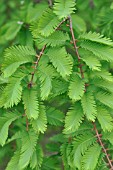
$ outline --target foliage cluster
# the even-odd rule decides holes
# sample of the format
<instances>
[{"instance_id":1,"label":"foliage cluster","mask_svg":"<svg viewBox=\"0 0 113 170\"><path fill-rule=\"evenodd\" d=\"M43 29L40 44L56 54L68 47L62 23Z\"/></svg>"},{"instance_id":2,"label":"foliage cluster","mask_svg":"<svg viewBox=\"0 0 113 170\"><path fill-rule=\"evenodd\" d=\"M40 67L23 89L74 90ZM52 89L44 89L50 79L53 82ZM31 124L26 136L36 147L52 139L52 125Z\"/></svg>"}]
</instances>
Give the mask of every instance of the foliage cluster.
<instances>
[{"instance_id":1,"label":"foliage cluster","mask_svg":"<svg viewBox=\"0 0 113 170\"><path fill-rule=\"evenodd\" d=\"M113 21L113 2L109 0L97 1L99 0L78 0L76 3L75 0L56 0L52 1L42 0L36 0L31 2L30 0L22 1L8 0L10 1L0 0L0 13L3 17L0 21L0 83L0 149L0 162L1 168L8 170L62 170L106 170L113 169L113 72L112 68L113 64L113 35L112 31Z\"/></svg>"}]
</instances>

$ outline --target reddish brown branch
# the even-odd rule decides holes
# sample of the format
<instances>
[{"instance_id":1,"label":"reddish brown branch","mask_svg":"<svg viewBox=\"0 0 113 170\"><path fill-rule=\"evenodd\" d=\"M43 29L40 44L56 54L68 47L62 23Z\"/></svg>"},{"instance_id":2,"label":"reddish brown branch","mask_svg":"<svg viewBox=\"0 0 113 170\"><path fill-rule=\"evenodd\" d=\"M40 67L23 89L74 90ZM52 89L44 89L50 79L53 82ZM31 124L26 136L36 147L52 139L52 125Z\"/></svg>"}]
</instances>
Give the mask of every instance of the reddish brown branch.
<instances>
[{"instance_id":1,"label":"reddish brown branch","mask_svg":"<svg viewBox=\"0 0 113 170\"><path fill-rule=\"evenodd\" d=\"M31 75L31 79L29 83L28 82L28 87L29 89L32 88L33 84L34 75L35 75L38 64L40 59L43 54L45 49L46 49L46 45L44 45L39 55L36 54L37 60L33 63L35 64L34 68L34 72L31 73L32 77Z\"/></svg>"},{"instance_id":2,"label":"reddish brown branch","mask_svg":"<svg viewBox=\"0 0 113 170\"><path fill-rule=\"evenodd\" d=\"M48 0L49 6L52 7L52 0Z\"/></svg>"},{"instance_id":3,"label":"reddish brown branch","mask_svg":"<svg viewBox=\"0 0 113 170\"><path fill-rule=\"evenodd\" d=\"M36 71L39 61L43 54L46 48L46 45L44 45L40 53L38 54L40 55L36 54L37 60L33 63L35 64L33 68L34 68L34 71L30 74L32 75L31 78L30 83L29 81L28 86L29 90L31 87L32 89L34 76L36 72ZM67 18L63 20L62 20L55 29L55 32L67 19Z\"/></svg>"},{"instance_id":4,"label":"reddish brown branch","mask_svg":"<svg viewBox=\"0 0 113 170\"><path fill-rule=\"evenodd\" d=\"M68 18L70 23L69 27L70 25L70 30L71 34L74 47L76 56L77 56L78 61L80 70L81 77L84 79L83 65L81 64L81 60L78 50L77 43L76 45L77 40L75 38L72 24L72 20L70 16Z\"/></svg>"},{"instance_id":5,"label":"reddish brown branch","mask_svg":"<svg viewBox=\"0 0 113 170\"><path fill-rule=\"evenodd\" d=\"M83 65L81 63L81 59L79 54L77 44L76 45L77 40L75 38L72 24L72 20L70 16L67 18L69 18L70 26L70 30L72 38L72 41L74 45L75 53L77 57L79 65L81 76L83 79L84 77L84 76L83 67L82 69ZM107 152L108 149L105 148L103 143L102 142L101 138L102 134L99 134L97 129L95 123L93 122L95 133L96 131L96 136L98 140L98 141L102 148L104 153L105 153L108 163L109 167L110 165L110 170L113 170L112 160L110 160L109 155ZM85 84L85 93L86 91L87 86L89 86L89 84Z\"/></svg>"},{"instance_id":6,"label":"reddish brown branch","mask_svg":"<svg viewBox=\"0 0 113 170\"><path fill-rule=\"evenodd\" d=\"M93 122L92 121L96 135L97 138L99 143L100 144L102 148L104 153L105 153L108 163L109 167L110 165L110 170L113 170L113 167L112 160L110 160L109 156L110 156L107 152L108 149L105 148L101 138L102 135L100 134L99 133L96 127L96 124Z\"/></svg>"}]
</instances>

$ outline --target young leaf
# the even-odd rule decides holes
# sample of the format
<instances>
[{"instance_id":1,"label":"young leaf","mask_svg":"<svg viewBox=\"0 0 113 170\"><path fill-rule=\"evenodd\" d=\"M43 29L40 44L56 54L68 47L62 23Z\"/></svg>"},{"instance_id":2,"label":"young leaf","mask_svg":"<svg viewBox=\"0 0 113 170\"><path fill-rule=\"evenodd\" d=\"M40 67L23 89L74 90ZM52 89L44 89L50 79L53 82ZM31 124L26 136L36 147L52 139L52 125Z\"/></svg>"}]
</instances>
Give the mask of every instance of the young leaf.
<instances>
[{"instance_id":1,"label":"young leaf","mask_svg":"<svg viewBox=\"0 0 113 170\"><path fill-rule=\"evenodd\" d=\"M46 44L48 46L52 46L52 47L64 45L67 39L68 41L69 39L69 35L66 33L60 32L62 31L59 31L52 33L50 36L46 37L39 35L37 37L36 41L39 46L41 46L41 48Z\"/></svg>"},{"instance_id":2,"label":"young leaf","mask_svg":"<svg viewBox=\"0 0 113 170\"><path fill-rule=\"evenodd\" d=\"M46 113L44 105L39 105L39 115L37 119L36 120L32 120L31 122L33 129L37 132L39 132L44 133L47 127L47 120Z\"/></svg>"},{"instance_id":3,"label":"young leaf","mask_svg":"<svg viewBox=\"0 0 113 170\"><path fill-rule=\"evenodd\" d=\"M5 51L4 60L2 66L2 71L4 75L4 77L8 77L12 75L17 69L21 64L32 62L33 60L32 56L35 56L36 54L36 53L33 49L26 46L12 46L14 47L7 48Z\"/></svg>"},{"instance_id":4,"label":"young leaf","mask_svg":"<svg viewBox=\"0 0 113 170\"><path fill-rule=\"evenodd\" d=\"M37 169L41 167L43 159L43 153L42 149L40 145L38 145L37 144L36 149L34 152L32 157L31 158L30 162L30 166L32 169L37 168Z\"/></svg>"},{"instance_id":5,"label":"young leaf","mask_svg":"<svg viewBox=\"0 0 113 170\"><path fill-rule=\"evenodd\" d=\"M87 50L80 48L79 53L81 57L81 61L82 60L86 63L87 67L88 65L91 70L95 70L100 71L101 69L101 64L98 58L91 52Z\"/></svg>"},{"instance_id":6,"label":"young leaf","mask_svg":"<svg viewBox=\"0 0 113 170\"><path fill-rule=\"evenodd\" d=\"M65 126L64 133L67 134L75 132L77 130L78 130L79 127L83 120L83 116L84 116L82 108L80 103L78 102L76 102L70 109L67 113L65 120Z\"/></svg>"},{"instance_id":7,"label":"young leaf","mask_svg":"<svg viewBox=\"0 0 113 170\"><path fill-rule=\"evenodd\" d=\"M12 113L7 113L5 116L1 117L0 118L0 144L3 146L5 143L8 136L8 132L10 124L14 121L19 118L20 115L16 114L15 115L12 111Z\"/></svg>"},{"instance_id":8,"label":"young leaf","mask_svg":"<svg viewBox=\"0 0 113 170\"><path fill-rule=\"evenodd\" d=\"M104 132L105 131L109 131L113 130L113 119L107 110L101 107L98 107L97 109L98 113L97 118Z\"/></svg>"},{"instance_id":9,"label":"young leaf","mask_svg":"<svg viewBox=\"0 0 113 170\"><path fill-rule=\"evenodd\" d=\"M34 151L37 143L38 135L33 132L34 131L31 131L27 132L23 132L23 135L21 141L22 139L22 144L20 156L19 163L19 167L20 169L24 169L29 163L31 158L32 158L33 154Z\"/></svg>"},{"instance_id":10,"label":"young leaf","mask_svg":"<svg viewBox=\"0 0 113 170\"><path fill-rule=\"evenodd\" d=\"M40 82L41 94L41 99L43 100L47 99L47 98L49 95L51 91L52 87L52 80L54 76L55 72L55 69L50 65L45 65L47 64L43 65L40 65L39 68L39 78Z\"/></svg>"},{"instance_id":11,"label":"young leaf","mask_svg":"<svg viewBox=\"0 0 113 170\"><path fill-rule=\"evenodd\" d=\"M64 115L61 111L54 108L55 107L51 107L47 109L47 119L49 124L57 126L61 126L63 122L64 116Z\"/></svg>"},{"instance_id":12,"label":"young leaf","mask_svg":"<svg viewBox=\"0 0 113 170\"><path fill-rule=\"evenodd\" d=\"M91 92L88 92L84 93L84 95L81 100L82 105L84 113L86 116L88 120L94 121L96 117L97 113L96 104L93 94Z\"/></svg>"},{"instance_id":13,"label":"young leaf","mask_svg":"<svg viewBox=\"0 0 113 170\"><path fill-rule=\"evenodd\" d=\"M85 33L80 35L79 38L85 40L89 40L93 42L96 42L104 44L104 45L113 46L113 43L111 39L110 41L110 38L103 37L105 36L95 32L92 33L91 30L89 33Z\"/></svg>"},{"instance_id":14,"label":"young leaf","mask_svg":"<svg viewBox=\"0 0 113 170\"><path fill-rule=\"evenodd\" d=\"M101 151L101 147L97 144L95 144L95 145L91 147L88 149L83 157L82 164L84 170L95 170L96 164L97 166L98 161Z\"/></svg>"},{"instance_id":15,"label":"young leaf","mask_svg":"<svg viewBox=\"0 0 113 170\"><path fill-rule=\"evenodd\" d=\"M20 156L20 150L17 150L14 154L10 161L8 162L8 166L7 164L6 170L14 170L17 169L15 170L20 170L18 165Z\"/></svg>"},{"instance_id":16,"label":"young leaf","mask_svg":"<svg viewBox=\"0 0 113 170\"><path fill-rule=\"evenodd\" d=\"M67 54L67 53L64 47L60 48L53 48L49 49L49 52L48 50L47 55L54 66L61 75L63 77L69 76L71 74L72 70L72 65L73 65L71 56Z\"/></svg>"},{"instance_id":17,"label":"young leaf","mask_svg":"<svg viewBox=\"0 0 113 170\"><path fill-rule=\"evenodd\" d=\"M82 157L90 146L95 143L96 139L93 134L85 132L87 133L84 133L83 131L83 134L76 137L74 141L73 142L73 148L74 146L73 151L73 156L74 166L78 168L79 169L81 169L82 163L81 165Z\"/></svg>"},{"instance_id":18,"label":"young leaf","mask_svg":"<svg viewBox=\"0 0 113 170\"><path fill-rule=\"evenodd\" d=\"M84 93L85 89L85 84L83 80L76 74L73 74L69 85L69 97L73 100L75 101L80 100Z\"/></svg>"},{"instance_id":19,"label":"young leaf","mask_svg":"<svg viewBox=\"0 0 113 170\"><path fill-rule=\"evenodd\" d=\"M103 104L113 109L113 101L112 103L113 99L113 94L111 94L100 91L100 93L99 91L96 95L96 99L98 100Z\"/></svg>"},{"instance_id":20,"label":"young leaf","mask_svg":"<svg viewBox=\"0 0 113 170\"><path fill-rule=\"evenodd\" d=\"M51 9L49 9L45 11L39 21L38 28L37 28L40 34L43 36L47 37L52 34L55 30L55 27L56 29L58 25L60 21L59 21L57 17L53 12Z\"/></svg>"},{"instance_id":21,"label":"young leaf","mask_svg":"<svg viewBox=\"0 0 113 170\"><path fill-rule=\"evenodd\" d=\"M39 104L37 95L37 91L32 89L24 89L23 96L23 101L26 114L29 119L34 118L32 119L37 119L39 114Z\"/></svg>"},{"instance_id":22,"label":"young leaf","mask_svg":"<svg viewBox=\"0 0 113 170\"><path fill-rule=\"evenodd\" d=\"M14 80L16 80L18 79L12 79L12 81L10 81L10 82L3 90L3 92L0 98L0 102L1 106L4 106L4 108L8 108L14 106L14 104L16 105L20 102L22 93L22 86L19 84L21 83L19 78L18 82L17 80L16 82L16 84Z\"/></svg>"},{"instance_id":23,"label":"young leaf","mask_svg":"<svg viewBox=\"0 0 113 170\"><path fill-rule=\"evenodd\" d=\"M63 18L64 18L73 13L74 13L75 7L75 2L72 0L55 0L54 7L53 5L54 11L54 12L60 19Z\"/></svg>"}]
</instances>

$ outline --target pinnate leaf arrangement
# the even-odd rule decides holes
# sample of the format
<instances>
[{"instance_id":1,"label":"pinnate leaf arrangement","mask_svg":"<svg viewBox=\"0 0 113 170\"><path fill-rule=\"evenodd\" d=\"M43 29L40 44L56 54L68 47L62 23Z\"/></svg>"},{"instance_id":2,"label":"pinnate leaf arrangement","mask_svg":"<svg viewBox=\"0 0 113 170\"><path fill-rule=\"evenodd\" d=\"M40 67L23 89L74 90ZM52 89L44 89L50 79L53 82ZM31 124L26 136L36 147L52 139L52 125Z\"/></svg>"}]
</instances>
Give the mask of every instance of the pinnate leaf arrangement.
<instances>
[{"instance_id":1,"label":"pinnate leaf arrangement","mask_svg":"<svg viewBox=\"0 0 113 170\"><path fill-rule=\"evenodd\" d=\"M17 28L12 38L14 38L22 27L26 26L29 32L29 42L25 44L18 43L5 49L4 56L1 66L1 71L0 82L1 86L0 105L0 140L1 150L9 145L13 146L13 152L7 165L6 170L58 170L62 169L69 170L113 170L113 77L106 66L113 62L113 42L99 33L88 31L79 32L76 27L76 18L78 17L76 13L77 4L72 0L55 0L54 4L50 7L45 3L39 5L42 11L40 9L40 17L32 17L38 11L30 5L31 15L27 15L27 19ZM49 142L45 141L47 134L52 129L56 135L49 137ZM47 142L47 147L49 154L45 152L45 146ZM23 24L27 22L27 26Z\"/></svg>"}]
</instances>

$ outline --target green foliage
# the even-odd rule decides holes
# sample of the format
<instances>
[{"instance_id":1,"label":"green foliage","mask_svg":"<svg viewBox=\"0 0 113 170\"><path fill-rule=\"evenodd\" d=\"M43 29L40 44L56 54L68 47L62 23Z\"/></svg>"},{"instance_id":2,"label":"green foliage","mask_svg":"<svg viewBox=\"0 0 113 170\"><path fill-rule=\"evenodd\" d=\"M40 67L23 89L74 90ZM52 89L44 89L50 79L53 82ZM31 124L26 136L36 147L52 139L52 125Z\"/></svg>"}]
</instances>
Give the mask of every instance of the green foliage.
<instances>
[{"instance_id":1,"label":"green foliage","mask_svg":"<svg viewBox=\"0 0 113 170\"><path fill-rule=\"evenodd\" d=\"M8 1L0 0L0 15L2 16L0 22L0 86L0 142L0 169L13 170L68 170L104 170L113 169L112 153L113 147L113 40L113 35L112 31L113 21L113 2L106 0L100 1L96 0L86 1L80 0L75 3L75 0L36 0L18 1L12 0Z\"/></svg>"},{"instance_id":2,"label":"green foliage","mask_svg":"<svg viewBox=\"0 0 113 170\"><path fill-rule=\"evenodd\" d=\"M74 131L78 130L79 127L82 122L84 114L83 115L83 111L80 103L78 102L76 102L70 109L67 114L65 120L65 128L64 132L68 134L69 133L76 132Z\"/></svg>"},{"instance_id":3,"label":"green foliage","mask_svg":"<svg viewBox=\"0 0 113 170\"><path fill-rule=\"evenodd\" d=\"M80 100L83 95L85 90L85 85L83 80L82 82L82 79L78 76L80 75L74 74L73 74L70 82L69 89L69 97L73 100L75 101Z\"/></svg>"},{"instance_id":4,"label":"green foliage","mask_svg":"<svg viewBox=\"0 0 113 170\"><path fill-rule=\"evenodd\" d=\"M13 113L9 113L4 116L3 115L0 119L0 144L3 146L5 143L7 139L8 135L9 126L10 126L12 122L19 118L19 115L16 115L16 114L12 112Z\"/></svg>"},{"instance_id":5,"label":"green foliage","mask_svg":"<svg viewBox=\"0 0 113 170\"><path fill-rule=\"evenodd\" d=\"M81 102L83 109L83 111L86 116L88 120L94 121L97 114L96 103L94 99L94 97L92 93L90 92L86 92L83 97L82 96Z\"/></svg>"},{"instance_id":6,"label":"green foliage","mask_svg":"<svg viewBox=\"0 0 113 170\"><path fill-rule=\"evenodd\" d=\"M20 65L25 63L32 62L33 58L31 57L36 54L34 50L32 48L21 46L13 46L15 47L11 47L7 49L6 49L4 57L4 61L2 67L2 72L3 70L4 77L8 77L12 75L17 69Z\"/></svg>"},{"instance_id":7,"label":"green foliage","mask_svg":"<svg viewBox=\"0 0 113 170\"><path fill-rule=\"evenodd\" d=\"M57 27L57 26L59 22L58 18L56 17L52 10L48 9L49 10L45 11L39 21L38 28L39 33L41 33L41 35L46 36L44 37L48 36L54 32L56 27Z\"/></svg>"},{"instance_id":8,"label":"green foliage","mask_svg":"<svg viewBox=\"0 0 113 170\"><path fill-rule=\"evenodd\" d=\"M25 89L23 93L23 100L25 112L28 118L31 119L31 118L36 119L38 118L39 110L39 105L37 97L37 93L36 90L31 90L33 89L28 90L30 89Z\"/></svg>"},{"instance_id":9,"label":"green foliage","mask_svg":"<svg viewBox=\"0 0 113 170\"><path fill-rule=\"evenodd\" d=\"M70 55L68 55L64 47L60 48L61 47L57 48L51 48L48 52L47 54L49 58L53 65L61 75L63 77L69 76L71 74L72 70L72 60Z\"/></svg>"},{"instance_id":10,"label":"green foliage","mask_svg":"<svg viewBox=\"0 0 113 170\"><path fill-rule=\"evenodd\" d=\"M74 12L75 8L75 4L73 0L55 0L54 6L53 9L54 7L54 12L60 19L63 18L67 17L69 15Z\"/></svg>"}]
</instances>

